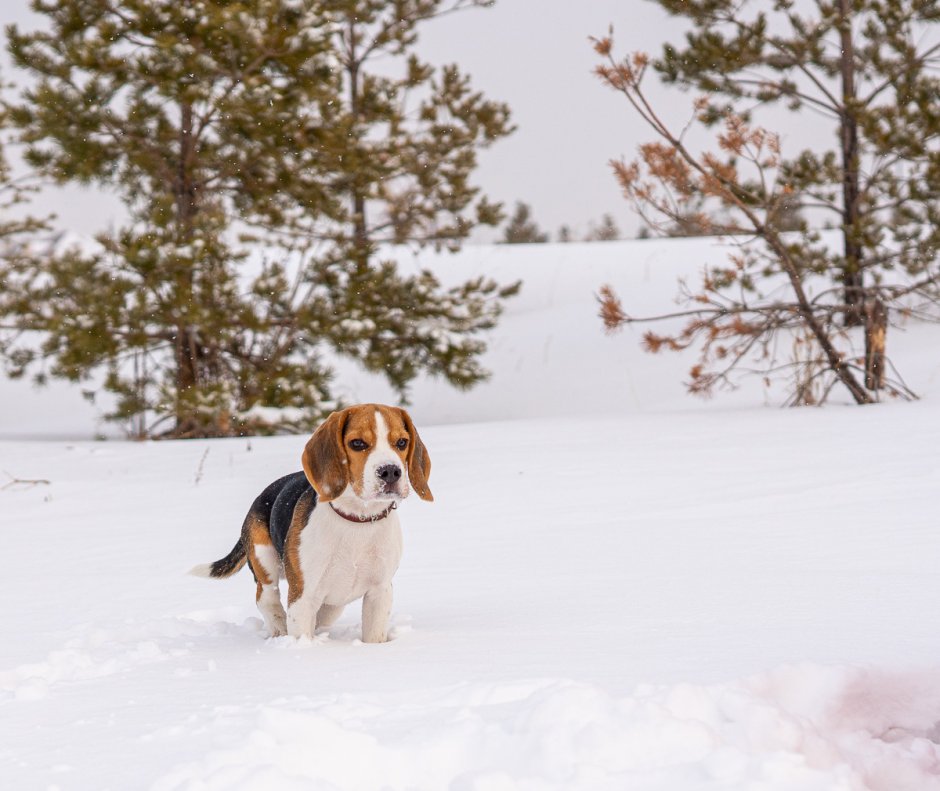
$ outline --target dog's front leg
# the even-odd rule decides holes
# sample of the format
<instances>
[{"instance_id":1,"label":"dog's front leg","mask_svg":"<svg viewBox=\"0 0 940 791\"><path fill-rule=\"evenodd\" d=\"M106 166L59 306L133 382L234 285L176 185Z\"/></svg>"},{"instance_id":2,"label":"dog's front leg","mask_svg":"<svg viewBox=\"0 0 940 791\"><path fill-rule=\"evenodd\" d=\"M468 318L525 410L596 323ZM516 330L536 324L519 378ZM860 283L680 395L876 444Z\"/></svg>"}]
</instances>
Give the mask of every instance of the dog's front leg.
<instances>
[{"instance_id":1,"label":"dog's front leg","mask_svg":"<svg viewBox=\"0 0 940 791\"><path fill-rule=\"evenodd\" d=\"M326 628L332 626L341 615L344 609L344 605L337 605L323 604L319 609L316 619L316 628Z\"/></svg>"},{"instance_id":2,"label":"dog's front leg","mask_svg":"<svg viewBox=\"0 0 940 791\"><path fill-rule=\"evenodd\" d=\"M392 584L388 584L369 590L363 598L362 611L362 640L366 643L379 643L387 641L387 630L392 602Z\"/></svg>"},{"instance_id":3,"label":"dog's front leg","mask_svg":"<svg viewBox=\"0 0 940 791\"><path fill-rule=\"evenodd\" d=\"M314 633L316 615L323 602L310 597L302 595L299 598L289 604L287 612L287 630L289 635L293 637L312 637Z\"/></svg>"}]
</instances>

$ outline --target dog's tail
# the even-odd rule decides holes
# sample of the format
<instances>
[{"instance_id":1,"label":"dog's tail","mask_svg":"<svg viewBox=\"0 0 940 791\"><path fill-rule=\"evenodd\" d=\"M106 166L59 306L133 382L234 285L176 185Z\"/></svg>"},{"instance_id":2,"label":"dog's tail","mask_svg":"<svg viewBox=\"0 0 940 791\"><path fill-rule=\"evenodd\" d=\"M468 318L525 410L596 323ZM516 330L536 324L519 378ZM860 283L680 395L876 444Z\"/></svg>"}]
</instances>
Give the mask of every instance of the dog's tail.
<instances>
[{"instance_id":1,"label":"dog's tail","mask_svg":"<svg viewBox=\"0 0 940 791\"><path fill-rule=\"evenodd\" d=\"M202 564L193 567L189 573L196 576L216 578L226 578L237 572L245 565L247 556L247 542L243 533L230 553L223 558L212 563Z\"/></svg>"},{"instance_id":2,"label":"dog's tail","mask_svg":"<svg viewBox=\"0 0 940 791\"><path fill-rule=\"evenodd\" d=\"M303 471L284 476L269 484L253 502L243 522L238 542L227 556L210 564L200 564L191 569L189 573L197 576L215 578L226 578L238 572L246 563L251 534L257 530L269 536L269 527L273 506L278 496L287 485L296 486L303 480L302 486L309 488Z\"/></svg>"}]
</instances>

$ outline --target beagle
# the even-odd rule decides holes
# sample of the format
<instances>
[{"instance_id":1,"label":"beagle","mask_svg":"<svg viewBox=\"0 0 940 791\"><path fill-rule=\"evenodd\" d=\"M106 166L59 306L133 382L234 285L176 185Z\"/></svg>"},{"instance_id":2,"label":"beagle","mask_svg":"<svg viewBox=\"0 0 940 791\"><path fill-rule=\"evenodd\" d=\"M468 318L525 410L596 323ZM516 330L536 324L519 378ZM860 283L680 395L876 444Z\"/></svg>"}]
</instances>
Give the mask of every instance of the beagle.
<instances>
[{"instance_id":1,"label":"beagle","mask_svg":"<svg viewBox=\"0 0 940 791\"><path fill-rule=\"evenodd\" d=\"M362 597L362 640L369 643L385 642L392 600L392 579L398 567L402 550L402 536L396 508L412 489L424 500L434 500L427 484L432 463L408 413L400 408L365 403L332 413L307 442L302 455L303 471L287 475L271 483L253 502L244 521L238 542L226 558L191 569L194 575L225 579L248 563L257 584L256 601L270 635L312 636L316 628L332 626L347 604ZM288 582L288 605L286 613L280 598L279 581L283 576Z\"/></svg>"}]
</instances>

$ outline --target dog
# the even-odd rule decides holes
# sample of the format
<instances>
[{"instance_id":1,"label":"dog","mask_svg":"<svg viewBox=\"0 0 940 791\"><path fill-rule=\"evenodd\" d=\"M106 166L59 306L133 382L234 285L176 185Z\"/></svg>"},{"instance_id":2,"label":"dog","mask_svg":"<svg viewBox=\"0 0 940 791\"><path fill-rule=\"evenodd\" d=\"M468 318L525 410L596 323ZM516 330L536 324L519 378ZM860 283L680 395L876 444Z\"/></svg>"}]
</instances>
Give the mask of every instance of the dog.
<instances>
[{"instance_id":1,"label":"dog","mask_svg":"<svg viewBox=\"0 0 940 791\"><path fill-rule=\"evenodd\" d=\"M366 403L332 413L313 433L301 456L303 470L280 478L267 486L251 505L234 549L223 559L193 568L191 574L223 579L239 571L247 561L257 584L256 601L270 636L312 636L316 628L332 626L348 603L362 598L362 642L385 643L392 600L392 579L399 565L403 540L396 506L414 490L422 500L434 500L428 485L431 467L430 457L408 413L401 408ZM287 578L289 604L285 613L278 585L281 578Z\"/></svg>"}]
</instances>

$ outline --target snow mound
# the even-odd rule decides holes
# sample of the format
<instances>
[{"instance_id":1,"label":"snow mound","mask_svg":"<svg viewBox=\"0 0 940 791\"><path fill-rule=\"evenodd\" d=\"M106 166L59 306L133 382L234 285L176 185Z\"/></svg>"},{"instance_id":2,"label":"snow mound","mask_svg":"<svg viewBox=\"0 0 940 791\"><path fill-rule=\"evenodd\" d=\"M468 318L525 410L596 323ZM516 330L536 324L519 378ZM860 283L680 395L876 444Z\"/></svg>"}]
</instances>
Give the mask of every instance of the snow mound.
<instances>
[{"instance_id":1,"label":"snow mound","mask_svg":"<svg viewBox=\"0 0 940 791\"><path fill-rule=\"evenodd\" d=\"M257 637L262 625L261 619L252 618L239 625L216 619L205 621L197 617L175 617L153 622L136 623L130 619L112 626L81 627L78 636L68 639L62 648L50 651L43 661L24 664L0 673L0 702L14 700L36 700L48 697L53 687L65 684L93 680L130 672L142 665L156 663L187 656L196 641L206 642L234 634L250 634Z\"/></svg>"},{"instance_id":2,"label":"snow mound","mask_svg":"<svg viewBox=\"0 0 940 791\"><path fill-rule=\"evenodd\" d=\"M504 789L545 789L599 791L606 789L760 789L764 791L928 791L940 788L940 754L935 723L940 711L940 674L891 675L867 670L809 665L784 668L730 685L645 687L619 698L594 685L556 679L508 684L472 684L408 695L365 698L340 695L323 701L301 696L277 701L254 712L236 708L211 714L199 727L229 732L235 727L243 736L199 760L179 765L154 782L155 791L194 789L307 789L500 791Z\"/></svg>"}]
</instances>

